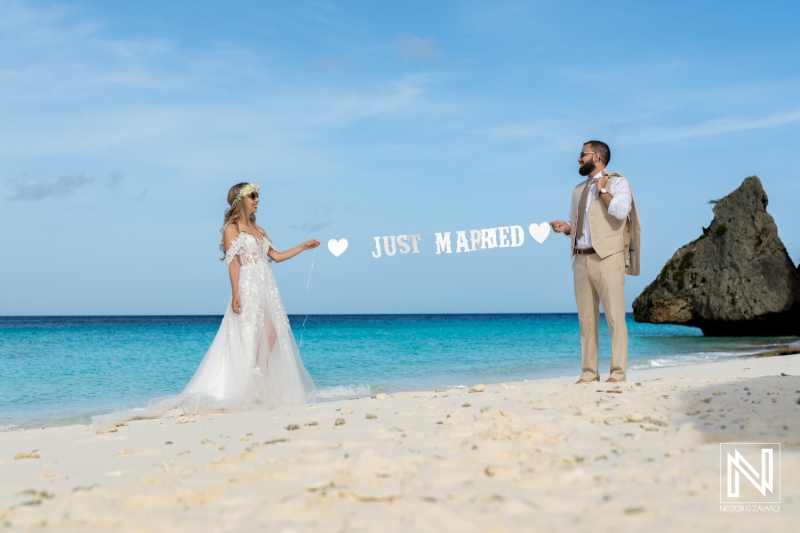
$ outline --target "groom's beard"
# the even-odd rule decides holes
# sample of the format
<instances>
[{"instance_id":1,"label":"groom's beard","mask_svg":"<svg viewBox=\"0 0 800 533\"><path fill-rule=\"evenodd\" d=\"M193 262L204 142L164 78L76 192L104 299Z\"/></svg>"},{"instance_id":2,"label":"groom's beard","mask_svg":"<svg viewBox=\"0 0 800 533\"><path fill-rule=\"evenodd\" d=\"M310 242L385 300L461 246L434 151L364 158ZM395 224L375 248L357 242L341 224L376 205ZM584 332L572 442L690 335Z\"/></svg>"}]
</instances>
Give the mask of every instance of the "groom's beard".
<instances>
[{"instance_id":1,"label":"groom's beard","mask_svg":"<svg viewBox=\"0 0 800 533\"><path fill-rule=\"evenodd\" d=\"M596 166L594 161L589 161L579 166L579 174L582 176L588 176L593 174L595 170Z\"/></svg>"}]
</instances>

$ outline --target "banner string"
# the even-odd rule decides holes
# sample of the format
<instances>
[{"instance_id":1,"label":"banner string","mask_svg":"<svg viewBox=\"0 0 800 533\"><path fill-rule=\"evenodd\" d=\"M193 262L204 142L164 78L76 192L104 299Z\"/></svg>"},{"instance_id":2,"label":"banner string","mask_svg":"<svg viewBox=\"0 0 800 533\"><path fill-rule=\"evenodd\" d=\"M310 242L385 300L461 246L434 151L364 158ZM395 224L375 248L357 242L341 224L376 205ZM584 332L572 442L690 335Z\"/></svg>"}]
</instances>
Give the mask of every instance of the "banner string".
<instances>
[{"instance_id":1,"label":"banner string","mask_svg":"<svg viewBox=\"0 0 800 533\"><path fill-rule=\"evenodd\" d=\"M309 310L308 301L308 296L310 284L311 276L313 271L316 251L314 248L311 265L307 282L306 294L305 298L306 302L306 315L302 325L303 328L301 332L300 341L298 348L298 352L302 347L303 341L303 337L306 327L306 323L308 319L308 308Z\"/></svg>"}]
</instances>

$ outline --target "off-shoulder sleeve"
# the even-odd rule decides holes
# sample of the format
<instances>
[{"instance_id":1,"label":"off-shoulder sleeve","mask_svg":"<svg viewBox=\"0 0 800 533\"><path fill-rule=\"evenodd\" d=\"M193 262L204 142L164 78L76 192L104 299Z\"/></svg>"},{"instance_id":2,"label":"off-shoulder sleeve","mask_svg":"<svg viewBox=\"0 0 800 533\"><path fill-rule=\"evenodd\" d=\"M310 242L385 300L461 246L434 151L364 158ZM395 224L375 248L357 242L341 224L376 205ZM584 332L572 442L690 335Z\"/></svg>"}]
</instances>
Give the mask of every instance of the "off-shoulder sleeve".
<instances>
[{"instance_id":1,"label":"off-shoulder sleeve","mask_svg":"<svg viewBox=\"0 0 800 533\"><path fill-rule=\"evenodd\" d=\"M267 257L268 263L274 263L274 261L269 255L269 250L271 249L276 251L277 253L277 250L272 243L272 242L267 239L266 241L267 247Z\"/></svg>"},{"instance_id":2,"label":"off-shoulder sleeve","mask_svg":"<svg viewBox=\"0 0 800 533\"><path fill-rule=\"evenodd\" d=\"M241 241L238 237L232 240L230 246L226 252L224 261L227 266L231 265L230 264L239 253L242 247Z\"/></svg>"},{"instance_id":3,"label":"off-shoulder sleeve","mask_svg":"<svg viewBox=\"0 0 800 533\"><path fill-rule=\"evenodd\" d=\"M276 251L277 252L278 251L273 244L271 240L268 235L264 231L264 241L263 241L266 246L267 259L268 263L272 263L275 261L268 255L270 250L271 249Z\"/></svg>"}]
</instances>

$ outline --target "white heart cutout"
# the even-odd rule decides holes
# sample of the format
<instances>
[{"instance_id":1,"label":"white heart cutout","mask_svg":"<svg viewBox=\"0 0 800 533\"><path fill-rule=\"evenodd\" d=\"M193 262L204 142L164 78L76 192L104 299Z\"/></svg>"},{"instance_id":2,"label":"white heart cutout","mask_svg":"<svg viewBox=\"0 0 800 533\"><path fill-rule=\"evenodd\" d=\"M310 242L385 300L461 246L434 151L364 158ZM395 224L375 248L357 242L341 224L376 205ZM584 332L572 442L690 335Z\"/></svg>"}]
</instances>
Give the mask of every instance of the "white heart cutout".
<instances>
[{"instance_id":1,"label":"white heart cutout","mask_svg":"<svg viewBox=\"0 0 800 533\"><path fill-rule=\"evenodd\" d=\"M541 244L546 240L550 233L551 229L549 223L543 222L540 224L532 223L529 227L529 232L533 239Z\"/></svg>"},{"instance_id":2,"label":"white heart cutout","mask_svg":"<svg viewBox=\"0 0 800 533\"><path fill-rule=\"evenodd\" d=\"M342 238L337 241L336 239L330 239L328 242L328 249L336 258L345 252L349 244L347 238Z\"/></svg>"}]
</instances>

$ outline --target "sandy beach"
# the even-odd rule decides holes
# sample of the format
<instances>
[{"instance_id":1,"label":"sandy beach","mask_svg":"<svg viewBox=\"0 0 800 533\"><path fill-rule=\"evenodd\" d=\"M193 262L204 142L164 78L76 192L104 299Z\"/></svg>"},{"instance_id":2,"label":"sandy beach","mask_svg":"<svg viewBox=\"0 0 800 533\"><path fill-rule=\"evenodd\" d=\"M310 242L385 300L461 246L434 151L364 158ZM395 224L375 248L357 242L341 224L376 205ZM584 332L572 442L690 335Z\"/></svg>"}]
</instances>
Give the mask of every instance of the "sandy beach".
<instances>
[{"instance_id":1,"label":"sandy beach","mask_svg":"<svg viewBox=\"0 0 800 533\"><path fill-rule=\"evenodd\" d=\"M633 372L626 383L573 386L574 377L486 385L462 389L413 392L271 410L128 422L120 427L101 429L86 425L0 433L0 529L27 531L352 531L677 531L683 529L711 531L791 531L800 517L800 355L743 359ZM720 442L781 442L781 503L779 512L722 512L720 505Z\"/></svg>"}]
</instances>

